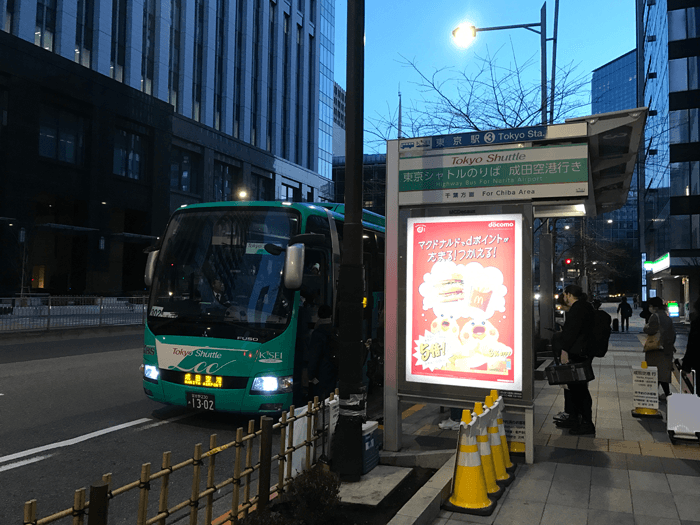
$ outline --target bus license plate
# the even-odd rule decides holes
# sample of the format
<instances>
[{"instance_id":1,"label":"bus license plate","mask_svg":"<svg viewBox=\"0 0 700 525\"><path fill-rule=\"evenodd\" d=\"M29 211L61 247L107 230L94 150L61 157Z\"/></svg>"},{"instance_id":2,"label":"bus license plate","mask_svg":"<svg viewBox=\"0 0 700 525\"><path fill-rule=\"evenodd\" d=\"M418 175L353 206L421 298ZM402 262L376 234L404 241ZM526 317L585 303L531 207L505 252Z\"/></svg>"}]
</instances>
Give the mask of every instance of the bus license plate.
<instances>
[{"instance_id":1,"label":"bus license plate","mask_svg":"<svg viewBox=\"0 0 700 525\"><path fill-rule=\"evenodd\" d=\"M214 395L208 394L187 392L186 395L187 402L187 406L194 409L215 411L215 399Z\"/></svg>"}]
</instances>

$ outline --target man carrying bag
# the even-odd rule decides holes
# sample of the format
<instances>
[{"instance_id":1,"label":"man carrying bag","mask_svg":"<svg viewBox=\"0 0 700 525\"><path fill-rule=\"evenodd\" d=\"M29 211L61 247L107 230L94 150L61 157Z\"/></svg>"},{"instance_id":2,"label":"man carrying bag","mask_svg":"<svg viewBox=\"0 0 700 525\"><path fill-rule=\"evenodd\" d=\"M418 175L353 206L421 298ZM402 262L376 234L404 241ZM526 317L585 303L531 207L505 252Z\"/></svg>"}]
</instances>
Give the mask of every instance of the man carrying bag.
<instances>
[{"instance_id":1,"label":"man carrying bag","mask_svg":"<svg viewBox=\"0 0 700 525\"><path fill-rule=\"evenodd\" d=\"M559 343L561 347L561 364L580 363L590 367L593 357L588 355L588 340L594 320L594 310L580 287L576 285L568 285L564 291L564 299L570 307L568 312ZM556 424L560 428L569 428L569 435L595 435L595 428L592 418L592 398L590 394L587 380L568 383L573 414L567 420ZM591 373L591 379L595 378Z\"/></svg>"}]
</instances>

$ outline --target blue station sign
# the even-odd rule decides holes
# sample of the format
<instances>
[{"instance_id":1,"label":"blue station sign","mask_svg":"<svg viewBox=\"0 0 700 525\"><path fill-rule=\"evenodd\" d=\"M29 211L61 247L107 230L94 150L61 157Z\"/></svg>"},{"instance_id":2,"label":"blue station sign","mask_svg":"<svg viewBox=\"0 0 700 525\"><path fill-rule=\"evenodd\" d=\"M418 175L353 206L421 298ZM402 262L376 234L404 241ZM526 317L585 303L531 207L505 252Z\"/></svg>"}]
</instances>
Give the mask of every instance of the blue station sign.
<instances>
[{"instance_id":1,"label":"blue station sign","mask_svg":"<svg viewBox=\"0 0 700 525\"><path fill-rule=\"evenodd\" d=\"M452 147L476 146L520 142L525 142L545 139L547 132L547 126L537 126L524 128L497 130L457 134L438 136L432 137L432 149Z\"/></svg>"},{"instance_id":2,"label":"blue station sign","mask_svg":"<svg viewBox=\"0 0 700 525\"><path fill-rule=\"evenodd\" d=\"M485 131L409 139L400 140L400 151L418 149L440 149L445 148L479 146L534 141L546 139L547 131L547 126L535 126L521 128Z\"/></svg>"}]
</instances>

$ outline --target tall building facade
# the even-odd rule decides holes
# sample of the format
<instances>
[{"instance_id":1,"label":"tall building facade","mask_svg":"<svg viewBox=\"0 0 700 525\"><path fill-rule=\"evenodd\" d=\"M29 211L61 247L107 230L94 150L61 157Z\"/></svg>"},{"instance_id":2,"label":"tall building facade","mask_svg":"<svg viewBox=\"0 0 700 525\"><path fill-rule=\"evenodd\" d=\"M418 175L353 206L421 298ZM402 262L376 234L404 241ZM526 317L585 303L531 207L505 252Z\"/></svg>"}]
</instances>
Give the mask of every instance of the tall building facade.
<instances>
[{"instance_id":1,"label":"tall building facade","mask_svg":"<svg viewBox=\"0 0 700 525\"><path fill-rule=\"evenodd\" d=\"M600 215L586 220L586 234L593 243L604 243L616 250L624 250L630 263L625 266L625 273L618 268L613 269L613 274L617 274L615 280L616 286L609 288L609 292L622 293L638 293L641 285L641 264L639 256L639 246L637 172L635 167L632 178L626 204L618 210ZM635 49L592 71L591 87L591 109L593 115L629 109L637 108L637 54Z\"/></svg>"},{"instance_id":2,"label":"tall building facade","mask_svg":"<svg viewBox=\"0 0 700 525\"><path fill-rule=\"evenodd\" d=\"M333 157L345 157L346 119L346 91L339 85L334 82L334 95L333 118Z\"/></svg>"},{"instance_id":3,"label":"tall building facade","mask_svg":"<svg viewBox=\"0 0 700 525\"><path fill-rule=\"evenodd\" d=\"M222 200L271 200L320 201L333 199L332 164L334 2L330 0L111 0L63 2L52 0L0 0L0 166L0 262L6 270L0 277L0 297L27 287L35 292L120 294L143 291L143 248L161 234L171 212L183 204Z\"/></svg>"},{"instance_id":4,"label":"tall building facade","mask_svg":"<svg viewBox=\"0 0 700 525\"><path fill-rule=\"evenodd\" d=\"M637 0L637 30L639 105L649 106L649 115L645 131L642 165L643 171L639 178L641 245L647 262L646 283L649 293L680 304L680 316L689 315L687 305L700 296L700 71L700 2L693 0Z\"/></svg>"}]
</instances>

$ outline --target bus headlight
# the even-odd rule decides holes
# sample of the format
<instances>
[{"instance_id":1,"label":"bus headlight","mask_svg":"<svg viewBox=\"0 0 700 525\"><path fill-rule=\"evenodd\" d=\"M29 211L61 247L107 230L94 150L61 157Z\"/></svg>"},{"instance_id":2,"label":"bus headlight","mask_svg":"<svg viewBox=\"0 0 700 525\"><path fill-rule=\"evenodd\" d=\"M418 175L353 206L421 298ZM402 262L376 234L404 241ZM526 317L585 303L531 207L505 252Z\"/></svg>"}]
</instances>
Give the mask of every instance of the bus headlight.
<instances>
[{"instance_id":1,"label":"bus headlight","mask_svg":"<svg viewBox=\"0 0 700 525\"><path fill-rule=\"evenodd\" d=\"M293 384L293 377L291 376L280 377L270 376L263 376L254 378L250 393L257 394L274 394L291 392Z\"/></svg>"},{"instance_id":2,"label":"bus headlight","mask_svg":"<svg viewBox=\"0 0 700 525\"><path fill-rule=\"evenodd\" d=\"M157 367L153 365L144 365L144 378L151 381L156 382L159 377L159 371Z\"/></svg>"}]
</instances>

